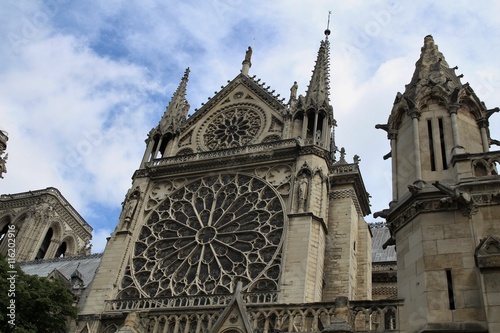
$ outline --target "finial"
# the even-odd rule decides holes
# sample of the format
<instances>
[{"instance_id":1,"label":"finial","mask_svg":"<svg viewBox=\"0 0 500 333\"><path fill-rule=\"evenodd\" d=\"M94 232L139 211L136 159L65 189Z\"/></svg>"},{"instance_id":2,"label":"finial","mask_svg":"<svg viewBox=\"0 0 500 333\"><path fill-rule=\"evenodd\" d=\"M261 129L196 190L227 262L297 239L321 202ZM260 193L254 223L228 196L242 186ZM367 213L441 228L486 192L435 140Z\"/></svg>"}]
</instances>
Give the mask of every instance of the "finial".
<instances>
[{"instance_id":1,"label":"finial","mask_svg":"<svg viewBox=\"0 0 500 333\"><path fill-rule=\"evenodd\" d=\"M329 11L328 16L327 28L326 29L324 32L324 33L327 39L328 37L329 36L331 32L329 28L330 21L331 11Z\"/></svg>"}]
</instances>

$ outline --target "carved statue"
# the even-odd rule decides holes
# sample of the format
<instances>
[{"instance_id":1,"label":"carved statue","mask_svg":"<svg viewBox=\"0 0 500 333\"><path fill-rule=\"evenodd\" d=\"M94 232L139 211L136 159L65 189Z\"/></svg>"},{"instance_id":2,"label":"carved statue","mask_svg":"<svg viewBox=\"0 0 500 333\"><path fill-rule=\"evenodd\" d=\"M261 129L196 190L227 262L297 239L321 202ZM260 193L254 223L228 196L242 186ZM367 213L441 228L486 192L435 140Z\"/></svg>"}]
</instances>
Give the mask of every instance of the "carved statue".
<instances>
[{"instance_id":1,"label":"carved statue","mask_svg":"<svg viewBox=\"0 0 500 333\"><path fill-rule=\"evenodd\" d=\"M340 160L345 160L345 158L346 152L344 147L342 147L340 151Z\"/></svg>"},{"instance_id":2,"label":"carved statue","mask_svg":"<svg viewBox=\"0 0 500 333\"><path fill-rule=\"evenodd\" d=\"M321 143L321 130L317 129L315 133L315 144L320 145Z\"/></svg>"},{"instance_id":3,"label":"carved statue","mask_svg":"<svg viewBox=\"0 0 500 333\"><path fill-rule=\"evenodd\" d=\"M6 162L8 158L8 153L2 158L0 155L0 178L4 178L3 175L3 173L7 173Z\"/></svg>"},{"instance_id":4,"label":"carved statue","mask_svg":"<svg viewBox=\"0 0 500 333\"><path fill-rule=\"evenodd\" d=\"M252 50L253 49L249 46L247 50L245 56L245 60L243 61L247 62L251 62Z\"/></svg>"},{"instance_id":5,"label":"carved statue","mask_svg":"<svg viewBox=\"0 0 500 333\"><path fill-rule=\"evenodd\" d=\"M122 227L123 230L127 230L130 226L131 221L136 209L138 202L140 198L140 194L138 190L134 190L128 197L128 199L125 204L123 210L123 215L124 217Z\"/></svg>"},{"instance_id":6,"label":"carved statue","mask_svg":"<svg viewBox=\"0 0 500 333\"><path fill-rule=\"evenodd\" d=\"M307 176L303 173L299 181L298 188L299 206L299 210L300 212L304 212L306 210L306 206L308 194L308 188L309 182Z\"/></svg>"},{"instance_id":7,"label":"carved statue","mask_svg":"<svg viewBox=\"0 0 500 333\"><path fill-rule=\"evenodd\" d=\"M290 100L293 101L291 100L296 100L298 87L297 82L298 81L294 81L294 83L292 87L290 89Z\"/></svg>"}]
</instances>

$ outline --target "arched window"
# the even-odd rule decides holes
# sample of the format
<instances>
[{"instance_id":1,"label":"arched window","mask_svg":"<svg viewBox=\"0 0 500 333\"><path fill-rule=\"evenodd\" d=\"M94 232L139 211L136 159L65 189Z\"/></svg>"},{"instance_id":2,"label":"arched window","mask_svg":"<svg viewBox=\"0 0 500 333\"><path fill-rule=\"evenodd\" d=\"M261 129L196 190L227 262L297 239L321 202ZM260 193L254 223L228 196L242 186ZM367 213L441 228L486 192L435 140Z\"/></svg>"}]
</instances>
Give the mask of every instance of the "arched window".
<instances>
[{"instance_id":1,"label":"arched window","mask_svg":"<svg viewBox=\"0 0 500 333\"><path fill-rule=\"evenodd\" d=\"M67 249L67 243L65 242L63 242L59 247L56 252L55 257L57 258L61 257L65 257Z\"/></svg>"},{"instance_id":2,"label":"arched window","mask_svg":"<svg viewBox=\"0 0 500 333\"><path fill-rule=\"evenodd\" d=\"M8 222L0 231L0 244L2 244L2 242L5 238L7 234L9 227L10 224Z\"/></svg>"},{"instance_id":3,"label":"arched window","mask_svg":"<svg viewBox=\"0 0 500 333\"><path fill-rule=\"evenodd\" d=\"M53 229L51 228L49 228L45 237L38 252L36 258L35 256L35 260L43 259L44 258L50 244L53 234Z\"/></svg>"},{"instance_id":4,"label":"arched window","mask_svg":"<svg viewBox=\"0 0 500 333\"><path fill-rule=\"evenodd\" d=\"M385 329L394 330L396 329L396 314L394 310L392 309L388 309L385 314L384 319L384 323Z\"/></svg>"}]
</instances>

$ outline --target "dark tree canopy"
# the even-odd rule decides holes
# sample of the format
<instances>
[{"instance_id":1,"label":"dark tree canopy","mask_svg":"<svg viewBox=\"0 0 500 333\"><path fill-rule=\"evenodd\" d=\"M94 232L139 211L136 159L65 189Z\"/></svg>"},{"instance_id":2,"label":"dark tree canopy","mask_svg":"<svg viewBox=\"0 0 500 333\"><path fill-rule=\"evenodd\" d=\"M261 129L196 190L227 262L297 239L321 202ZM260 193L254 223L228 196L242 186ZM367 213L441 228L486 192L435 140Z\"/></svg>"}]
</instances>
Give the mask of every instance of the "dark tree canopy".
<instances>
[{"instance_id":1,"label":"dark tree canopy","mask_svg":"<svg viewBox=\"0 0 500 333\"><path fill-rule=\"evenodd\" d=\"M66 332L68 324L70 318L76 318L77 310L73 305L73 296L62 282L58 281L53 281L36 276L27 275L19 268L12 269L8 264L4 257L0 257L0 309L0 332L27 333L51 333ZM13 317L9 305L12 309L11 300L15 299L15 318L12 322ZM14 269L17 273L15 280L15 289L11 283ZM11 325L15 322L15 326ZM15 297L12 293L14 291Z\"/></svg>"}]
</instances>

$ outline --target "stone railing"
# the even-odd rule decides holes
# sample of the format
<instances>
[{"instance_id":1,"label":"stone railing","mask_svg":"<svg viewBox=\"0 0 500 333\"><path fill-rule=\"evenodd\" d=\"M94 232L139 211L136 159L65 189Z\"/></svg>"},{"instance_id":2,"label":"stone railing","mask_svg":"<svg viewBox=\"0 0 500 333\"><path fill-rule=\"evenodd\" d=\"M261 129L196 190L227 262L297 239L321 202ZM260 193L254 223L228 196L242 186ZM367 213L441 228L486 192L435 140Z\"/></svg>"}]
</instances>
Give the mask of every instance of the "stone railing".
<instances>
[{"instance_id":1,"label":"stone railing","mask_svg":"<svg viewBox=\"0 0 500 333\"><path fill-rule=\"evenodd\" d=\"M248 317L254 333L267 333L286 332L290 333L343 332L342 328L348 327L350 332L364 333L379 332L399 332L398 313L401 301L397 300L371 301L349 301L342 297L333 302L327 302L303 304L276 304L276 294L266 294L275 296L268 298L261 293L242 294L246 307ZM157 299L116 300L107 302L107 314L118 313L124 316L127 312L138 311L146 311L149 328L148 332L157 333L181 333L185 332L202 333L210 331L222 312L232 299L233 295L214 295L210 296L202 296L176 297ZM266 303L272 299L275 303ZM264 303L255 303L260 300Z\"/></svg>"},{"instance_id":2,"label":"stone railing","mask_svg":"<svg viewBox=\"0 0 500 333\"><path fill-rule=\"evenodd\" d=\"M127 299L112 300L106 301L105 311L130 311L156 309L200 307L218 307L227 305L231 300L233 296L231 295L204 295L200 296L184 296L157 298L149 298ZM243 299L246 304L256 304L275 303L277 300L277 293L273 292L264 292L260 293L254 292L243 294Z\"/></svg>"},{"instance_id":3,"label":"stone railing","mask_svg":"<svg viewBox=\"0 0 500 333\"><path fill-rule=\"evenodd\" d=\"M341 164L337 165L333 165L332 168L332 173L337 174L350 173L354 173L358 172L358 165L356 164Z\"/></svg>"},{"instance_id":4,"label":"stone railing","mask_svg":"<svg viewBox=\"0 0 500 333\"><path fill-rule=\"evenodd\" d=\"M112 300L106 301L106 311L123 311L159 309L195 307L222 306L227 305L230 301L233 295L208 295L206 296L186 296L158 298L150 298L128 299Z\"/></svg>"},{"instance_id":5,"label":"stone railing","mask_svg":"<svg viewBox=\"0 0 500 333\"><path fill-rule=\"evenodd\" d=\"M148 167L155 167L165 165L203 160L214 158L221 158L221 157L238 155L268 152L277 149L296 147L297 143L296 139L289 139L287 140L279 141L239 147L228 149L196 153L178 156L155 159L148 164Z\"/></svg>"},{"instance_id":6,"label":"stone railing","mask_svg":"<svg viewBox=\"0 0 500 333\"><path fill-rule=\"evenodd\" d=\"M352 301L345 304L333 303L317 303L298 305L276 305L272 307L267 306L258 308L253 307L249 309L253 324L254 332L264 333L283 332L312 332L337 332L338 324L342 323L343 327L350 327L353 332L399 332L399 327L397 322L399 301Z\"/></svg>"}]
</instances>

